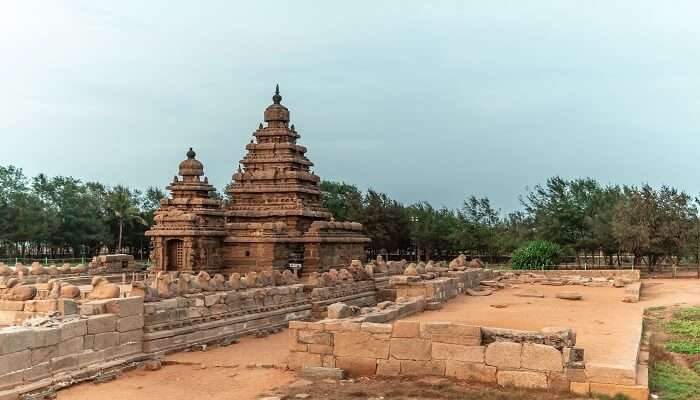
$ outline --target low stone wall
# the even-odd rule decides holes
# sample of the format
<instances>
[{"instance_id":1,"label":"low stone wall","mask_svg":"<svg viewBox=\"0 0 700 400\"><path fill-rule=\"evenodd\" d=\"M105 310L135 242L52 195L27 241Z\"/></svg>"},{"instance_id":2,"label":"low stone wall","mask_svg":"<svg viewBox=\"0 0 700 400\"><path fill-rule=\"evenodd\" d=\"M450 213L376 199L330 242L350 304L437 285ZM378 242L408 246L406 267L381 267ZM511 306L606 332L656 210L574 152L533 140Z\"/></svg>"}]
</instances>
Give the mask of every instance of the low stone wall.
<instances>
[{"instance_id":1,"label":"low stone wall","mask_svg":"<svg viewBox=\"0 0 700 400\"><path fill-rule=\"evenodd\" d=\"M309 292L305 290L305 285L296 285L193 294L146 304L144 310L145 314L144 339L143 351L149 353L177 351L195 345L229 340L246 334L285 327L290 320L307 319L311 317L311 297Z\"/></svg>"},{"instance_id":2,"label":"low stone wall","mask_svg":"<svg viewBox=\"0 0 700 400\"><path fill-rule=\"evenodd\" d=\"M351 376L446 376L464 380L498 384L502 386L569 391L579 382L586 382L585 366L583 362L583 351L575 348L575 336L571 330L546 330L535 332L496 330L452 322L397 321L393 324L383 324L337 320L327 320L314 323L295 322L290 324L290 368L298 370L308 367L331 367L343 369Z\"/></svg>"},{"instance_id":3,"label":"low stone wall","mask_svg":"<svg viewBox=\"0 0 700 400\"><path fill-rule=\"evenodd\" d=\"M625 270L517 270L501 271L505 273L512 273L516 275L529 274L543 275L548 278L559 278L575 276L583 278L603 278L610 279L621 278L626 279L632 282L636 282L640 281L640 270L635 270L627 269Z\"/></svg>"},{"instance_id":4,"label":"low stone wall","mask_svg":"<svg viewBox=\"0 0 700 400\"><path fill-rule=\"evenodd\" d=\"M396 298L407 298L419 296L423 297L429 302L444 303L450 299L455 297L469 288L477 288L482 280L492 279L495 274L492 270L480 269L475 268L462 271L451 271L445 272L443 276L433 279L424 279L420 276L407 276L403 275L390 277L390 286L395 290Z\"/></svg>"},{"instance_id":5,"label":"low stone wall","mask_svg":"<svg viewBox=\"0 0 700 400\"><path fill-rule=\"evenodd\" d=\"M47 387L61 381L63 375L71 382L70 373L95 365L99 365L111 360L123 359L119 362L125 362L124 357L140 354L142 350L143 324L143 299L138 297L131 297L86 303L86 311L90 311L90 315L77 316L59 321L49 321L48 326L32 327L13 327L0 330L0 390L44 380Z\"/></svg>"}]
</instances>

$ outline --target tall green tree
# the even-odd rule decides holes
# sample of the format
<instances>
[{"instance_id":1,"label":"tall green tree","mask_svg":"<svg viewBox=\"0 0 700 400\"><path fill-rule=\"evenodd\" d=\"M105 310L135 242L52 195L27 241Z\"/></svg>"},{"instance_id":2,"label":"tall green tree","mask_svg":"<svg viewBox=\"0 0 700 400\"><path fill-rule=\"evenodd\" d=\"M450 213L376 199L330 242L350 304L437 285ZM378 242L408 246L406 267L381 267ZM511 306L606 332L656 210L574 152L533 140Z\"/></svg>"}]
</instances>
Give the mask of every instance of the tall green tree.
<instances>
[{"instance_id":1,"label":"tall green tree","mask_svg":"<svg viewBox=\"0 0 700 400\"><path fill-rule=\"evenodd\" d=\"M122 249L122 243L124 228L133 224L147 225L146 221L143 217L129 189L123 186L116 186L109 194L108 204L110 212L116 220L118 229L117 236L117 245L116 250L119 251Z\"/></svg>"}]
</instances>

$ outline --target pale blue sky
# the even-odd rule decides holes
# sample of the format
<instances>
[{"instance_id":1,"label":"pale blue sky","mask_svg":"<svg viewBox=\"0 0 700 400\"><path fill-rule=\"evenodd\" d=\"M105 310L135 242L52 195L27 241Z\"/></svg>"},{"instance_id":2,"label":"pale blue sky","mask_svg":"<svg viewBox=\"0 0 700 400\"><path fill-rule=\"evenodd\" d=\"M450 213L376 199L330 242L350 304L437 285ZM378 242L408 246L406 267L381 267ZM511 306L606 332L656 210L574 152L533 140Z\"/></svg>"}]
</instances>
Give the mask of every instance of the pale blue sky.
<instances>
[{"instance_id":1,"label":"pale blue sky","mask_svg":"<svg viewBox=\"0 0 700 400\"><path fill-rule=\"evenodd\" d=\"M152 1L0 1L0 164L20 166L30 175L42 172L139 187L167 185L189 145L195 148L212 183L223 188L231 176L278 83L303 143L321 178L341 180L383 191L405 202L425 200L455 208L469 195L489 196L495 205L508 211L518 207L518 195L556 173L565 177L594 177L602 182L670 184L696 195L700 190L697 163L700 139L700 3L696 1L493 1Z\"/></svg>"}]
</instances>

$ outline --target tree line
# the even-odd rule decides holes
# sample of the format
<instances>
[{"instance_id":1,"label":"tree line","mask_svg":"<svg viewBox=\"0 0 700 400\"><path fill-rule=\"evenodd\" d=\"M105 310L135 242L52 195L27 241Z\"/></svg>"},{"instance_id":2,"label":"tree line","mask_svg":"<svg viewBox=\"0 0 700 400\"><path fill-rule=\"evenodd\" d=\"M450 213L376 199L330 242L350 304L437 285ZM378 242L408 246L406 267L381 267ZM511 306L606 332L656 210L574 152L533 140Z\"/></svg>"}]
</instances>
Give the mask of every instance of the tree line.
<instances>
[{"instance_id":1,"label":"tree line","mask_svg":"<svg viewBox=\"0 0 700 400\"><path fill-rule=\"evenodd\" d=\"M154 213L165 193L158 188L150 187L143 192L119 185L112 187L96 182L83 182L75 178L60 176L50 177L40 174L32 178L26 177L21 169L11 166L6 167L0 166L0 257L41 258L74 258L94 256L104 249L112 253L121 251L144 256L148 256L149 242L144 233L153 222Z\"/></svg>"},{"instance_id":2,"label":"tree line","mask_svg":"<svg viewBox=\"0 0 700 400\"><path fill-rule=\"evenodd\" d=\"M493 207L488 197L468 197L459 208L435 207L426 201L407 205L371 188L364 192L351 184L327 181L321 183L325 205L339 221L356 221L362 223L371 240L369 255L388 254L426 259L446 259L461 253L497 260L499 256L507 256L520 247L535 240L545 240L558 245L570 256L579 259L603 253L607 264L620 264L620 256L631 255L635 264L657 265L661 261L675 263L685 260L698 264L700 258L700 219L698 215L698 199L667 185L656 188L646 185L603 185L591 178L567 180L554 176L521 196L522 209L505 214ZM0 167L0 257L44 258L69 257L90 257L104 250L111 252L123 251L146 258L149 250L149 240L143 234L152 225L154 213L165 193L155 186L142 191L119 185L111 187L98 182L85 182L71 177L38 175L28 179L18 167Z\"/></svg>"},{"instance_id":3,"label":"tree line","mask_svg":"<svg viewBox=\"0 0 700 400\"><path fill-rule=\"evenodd\" d=\"M621 256L631 255L634 265L656 265L661 261L677 263L685 259L696 264L700 259L700 220L698 214L698 199L669 186L654 188L649 185L602 185L594 179L586 178L569 180L554 176L543 184L536 186L520 198L522 210L505 214L493 207L488 197L468 197L459 209L436 208L426 202L405 205L383 193L370 189L363 193L355 185L324 181L321 185L324 195L324 203L338 220L354 220L364 224L366 233L373 239L371 251L376 254L389 253L416 253L421 259L450 257L461 252L494 259L501 255L508 255L521 246L536 240L544 240L559 245L566 254L580 261L601 253L608 265L621 264Z\"/></svg>"}]
</instances>

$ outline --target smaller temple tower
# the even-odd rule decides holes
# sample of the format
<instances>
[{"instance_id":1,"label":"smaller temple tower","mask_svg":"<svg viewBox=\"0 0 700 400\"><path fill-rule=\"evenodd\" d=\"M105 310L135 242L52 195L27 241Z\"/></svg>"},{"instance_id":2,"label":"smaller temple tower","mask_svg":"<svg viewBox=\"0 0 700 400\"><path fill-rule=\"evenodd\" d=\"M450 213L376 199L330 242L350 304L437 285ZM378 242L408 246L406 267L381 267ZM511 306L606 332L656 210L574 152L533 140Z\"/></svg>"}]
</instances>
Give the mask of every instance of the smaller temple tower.
<instances>
[{"instance_id":1,"label":"smaller temple tower","mask_svg":"<svg viewBox=\"0 0 700 400\"><path fill-rule=\"evenodd\" d=\"M179 174L167 188L172 196L161 200L159 209L155 214L153 227L145 234L151 238L152 246L151 259L156 271L182 271L195 273L201 270L212 271L220 270L222 266L221 246L223 237L227 235L224 228L225 220L221 201L210 197L214 188L204 176L204 168L202 163L196 159L196 154L191 147L187 153L187 159L179 164Z\"/></svg>"}]
</instances>

